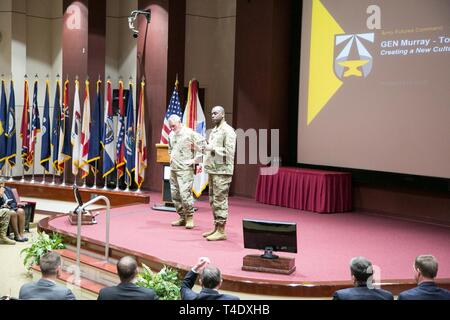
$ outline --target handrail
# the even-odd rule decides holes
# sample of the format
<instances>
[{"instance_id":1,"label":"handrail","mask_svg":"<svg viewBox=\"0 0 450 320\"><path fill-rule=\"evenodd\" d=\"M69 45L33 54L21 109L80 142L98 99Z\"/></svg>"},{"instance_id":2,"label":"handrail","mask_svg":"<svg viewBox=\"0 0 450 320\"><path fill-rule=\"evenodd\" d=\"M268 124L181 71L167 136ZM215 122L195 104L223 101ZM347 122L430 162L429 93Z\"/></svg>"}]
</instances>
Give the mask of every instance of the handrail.
<instances>
[{"instance_id":1,"label":"handrail","mask_svg":"<svg viewBox=\"0 0 450 320\"><path fill-rule=\"evenodd\" d=\"M110 262L108 261L109 251L109 244L110 222L110 202L108 198L104 196L97 196L81 206L78 213L77 230L77 241L76 264L77 268L76 273L76 280L79 284L80 276L80 262L81 240L81 229L82 213L85 208L103 199L107 206L106 211L106 228L105 251L105 262Z\"/></svg>"}]
</instances>

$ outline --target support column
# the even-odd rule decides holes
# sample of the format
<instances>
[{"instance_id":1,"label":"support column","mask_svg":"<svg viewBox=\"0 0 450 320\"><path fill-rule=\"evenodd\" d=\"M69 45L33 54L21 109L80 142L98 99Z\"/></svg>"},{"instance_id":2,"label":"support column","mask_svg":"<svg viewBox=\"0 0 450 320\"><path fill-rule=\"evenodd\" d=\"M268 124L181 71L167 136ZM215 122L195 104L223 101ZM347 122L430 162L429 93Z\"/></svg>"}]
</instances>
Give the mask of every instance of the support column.
<instances>
[{"instance_id":1,"label":"support column","mask_svg":"<svg viewBox=\"0 0 450 320\"><path fill-rule=\"evenodd\" d=\"M72 112L74 92L74 79L78 75L80 83L80 103L84 98L84 81L88 75L90 78L90 86L91 108L93 108L96 89L96 83L99 74L104 80L105 68L105 48L106 26L106 0L63 0L63 26L62 37L63 59L63 83L68 75L70 83L69 95L70 99L70 120L72 117ZM70 169L66 169L70 165L66 165L65 173L67 182L71 183L74 180Z\"/></svg>"},{"instance_id":2,"label":"support column","mask_svg":"<svg viewBox=\"0 0 450 320\"><path fill-rule=\"evenodd\" d=\"M297 13L293 12L293 0L261 0L255 1L237 0L235 73L234 84L234 101L233 124L236 129L280 129L280 139L279 143L281 158L285 159L291 144L288 134L288 125L290 114L289 88L292 27L293 16ZM254 197L259 168L257 164L240 164L235 166L234 178L232 188L233 193L237 195ZM248 160L248 141L246 151Z\"/></svg>"},{"instance_id":3,"label":"support column","mask_svg":"<svg viewBox=\"0 0 450 320\"><path fill-rule=\"evenodd\" d=\"M146 117L145 121L147 137L148 162L143 189L161 191L162 186L161 181L163 173L163 167L156 164L156 151L155 144L160 142L162 125L169 98L175 79L176 73L179 73L179 81L183 84L184 58L185 0L139 0L138 5L140 10L151 9L151 22L147 25L146 18L140 15L136 22L139 32L137 48L137 82L139 83L144 75L146 80L145 93L145 99Z\"/></svg>"}]
</instances>

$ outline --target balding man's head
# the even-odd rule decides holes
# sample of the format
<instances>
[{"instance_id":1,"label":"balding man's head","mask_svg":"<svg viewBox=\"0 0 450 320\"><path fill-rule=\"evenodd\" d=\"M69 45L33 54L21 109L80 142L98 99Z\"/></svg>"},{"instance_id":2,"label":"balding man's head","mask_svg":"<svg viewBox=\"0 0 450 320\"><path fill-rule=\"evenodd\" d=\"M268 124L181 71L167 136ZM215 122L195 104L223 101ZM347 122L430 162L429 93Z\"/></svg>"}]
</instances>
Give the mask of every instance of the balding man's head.
<instances>
[{"instance_id":1,"label":"balding man's head","mask_svg":"<svg viewBox=\"0 0 450 320\"><path fill-rule=\"evenodd\" d=\"M118 261L117 266L118 275L122 283L123 282L130 282L133 280L137 273L137 263L135 259L129 256L124 256Z\"/></svg>"},{"instance_id":2,"label":"balding man's head","mask_svg":"<svg viewBox=\"0 0 450 320\"><path fill-rule=\"evenodd\" d=\"M206 267L205 268L202 273L200 279L201 284L204 288L213 289L219 288L222 282L221 272L220 271L217 267L210 265Z\"/></svg>"}]
</instances>

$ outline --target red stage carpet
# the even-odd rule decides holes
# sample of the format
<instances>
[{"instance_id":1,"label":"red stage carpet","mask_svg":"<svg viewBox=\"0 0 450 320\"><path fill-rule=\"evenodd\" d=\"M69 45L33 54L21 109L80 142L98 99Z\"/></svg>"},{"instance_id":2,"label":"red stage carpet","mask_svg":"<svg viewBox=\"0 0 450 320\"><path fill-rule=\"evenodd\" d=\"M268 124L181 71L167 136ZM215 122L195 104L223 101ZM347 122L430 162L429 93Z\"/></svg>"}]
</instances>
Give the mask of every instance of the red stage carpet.
<instances>
[{"instance_id":1,"label":"red stage carpet","mask_svg":"<svg viewBox=\"0 0 450 320\"><path fill-rule=\"evenodd\" d=\"M213 264L218 265L224 275L243 276L248 278L298 282L321 281L350 281L348 264L351 257L359 255L365 256L380 268L381 279L411 279L413 275L413 261L418 254L434 254L439 262L438 278L450 278L450 228L373 216L356 212L325 215L261 204L250 199L230 198L230 213L227 227L228 241L210 242L203 239L201 234L212 227L212 217L207 200L198 201L196 205L199 209L195 215L196 227L192 230L170 226L170 222L177 218L176 214L152 210L151 206L160 198L160 194L152 193L150 205L137 205L113 209L111 216L111 244L120 247L147 254L187 269L195 263L200 256L209 256ZM255 250L243 249L242 218L253 218L283 221L292 221L297 223L299 252L295 255L297 270L292 276L242 271L242 259L245 255L259 253ZM98 216L98 226L83 226L81 235L104 242L105 228L105 214ZM76 227L69 224L66 216L50 220L49 225L57 229L76 234ZM280 253L281 255L292 256L293 254Z\"/></svg>"}]
</instances>

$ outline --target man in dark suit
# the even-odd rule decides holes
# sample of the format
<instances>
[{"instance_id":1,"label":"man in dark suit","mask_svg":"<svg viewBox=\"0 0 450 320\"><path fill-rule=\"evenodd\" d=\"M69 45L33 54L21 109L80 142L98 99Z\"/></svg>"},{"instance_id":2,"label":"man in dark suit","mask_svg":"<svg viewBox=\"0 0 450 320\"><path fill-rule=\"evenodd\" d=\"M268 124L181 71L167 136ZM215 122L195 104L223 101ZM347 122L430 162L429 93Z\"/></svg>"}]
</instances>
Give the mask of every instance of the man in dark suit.
<instances>
[{"instance_id":1,"label":"man in dark suit","mask_svg":"<svg viewBox=\"0 0 450 320\"><path fill-rule=\"evenodd\" d=\"M57 276L61 268L61 258L58 252L51 251L41 256L39 265L42 273L42 277L39 281L23 285L20 290L19 295L19 299L34 300L77 300L70 289L56 283Z\"/></svg>"},{"instance_id":2,"label":"man in dark suit","mask_svg":"<svg viewBox=\"0 0 450 320\"><path fill-rule=\"evenodd\" d=\"M443 288L439 288L434 281L438 271L438 262L434 256L430 255L420 255L416 257L414 267L414 276L415 280L418 285L417 287L401 292L398 297L398 300L450 300L450 291Z\"/></svg>"},{"instance_id":3,"label":"man in dark suit","mask_svg":"<svg viewBox=\"0 0 450 320\"><path fill-rule=\"evenodd\" d=\"M222 294L218 292L223 280L222 279L220 270L214 266L207 266L211 261L205 257L200 257L198 262L186 275L182 283L181 292L181 299L186 300L240 300L240 298L236 296L227 294ZM200 279L200 285L203 287L199 294L195 292L192 289L199 273L201 274Z\"/></svg>"},{"instance_id":4,"label":"man in dark suit","mask_svg":"<svg viewBox=\"0 0 450 320\"><path fill-rule=\"evenodd\" d=\"M363 257L353 257L350 262L350 266L351 276L354 284L354 288L349 288L336 291L333 295L333 300L393 300L393 296L391 292L381 289L375 288L372 283L373 281L373 267L370 261Z\"/></svg>"},{"instance_id":5,"label":"man in dark suit","mask_svg":"<svg viewBox=\"0 0 450 320\"><path fill-rule=\"evenodd\" d=\"M124 256L118 261L117 266L118 275L121 281L119 285L101 289L98 296L98 300L158 300L158 297L153 289L140 287L132 283L138 272L136 260L129 256Z\"/></svg>"},{"instance_id":6,"label":"man in dark suit","mask_svg":"<svg viewBox=\"0 0 450 320\"><path fill-rule=\"evenodd\" d=\"M20 242L25 242L29 240L24 236L25 218L25 212L23 208L18 208L16 199L10 187L5 186L5 180L2 178L0 178L0 207L9 209L10 219L10 224L13 230L14 234L14 240Z\"/></svg>"}]
</instances>

